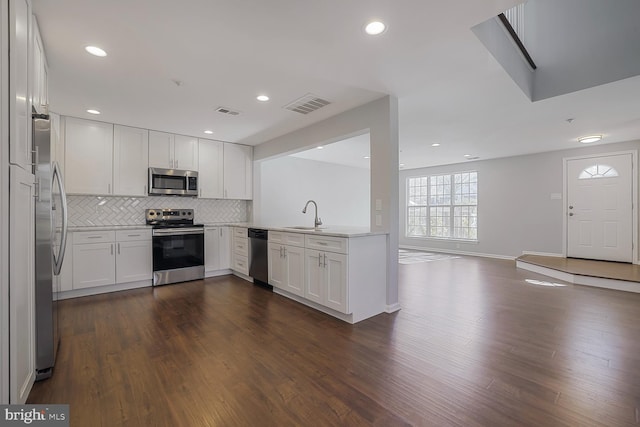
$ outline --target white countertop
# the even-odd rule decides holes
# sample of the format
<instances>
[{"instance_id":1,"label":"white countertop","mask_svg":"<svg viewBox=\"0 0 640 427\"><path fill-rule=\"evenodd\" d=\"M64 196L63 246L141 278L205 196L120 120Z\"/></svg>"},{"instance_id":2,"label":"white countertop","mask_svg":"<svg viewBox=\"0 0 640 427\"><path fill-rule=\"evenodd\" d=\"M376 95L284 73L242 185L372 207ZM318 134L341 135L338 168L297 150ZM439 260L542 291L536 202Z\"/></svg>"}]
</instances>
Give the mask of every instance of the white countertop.
<instances>
[{"instance_id":1,"label":"white countertop","mask_svg":"<svg viewBox=\"0 0 640 427\"><path fill-rule=\"evenodd\" d=\"M360 237L378 235L385 235L389 233L382 231L373 231L368 227L346 226L332 226L334 225L321 226L318 228L305 227L304 229L278 226L265 226L257 224L243 223L233 223L229 224L205 224L205 227L210 226L219 226L224 225L241 227L265 229L271 231L289 232L293 233L310 234L314 234L328 236L353 238L351 237Z\"/></svg>"},{"instance_id":2,"label":"white countertop","mask_svg":"<svg viewBox=\"0 0 640 427\"><path fill-rule=\"evenodd\" d=\"M379 231L373 231L367 227L345 226L334 226L330 225L317 228L304 227L304 229L278 226L266 226L249 223L226 223L204 223L205 227L230 226L265 229L271 231L289 232L293 233L310 234L339 237L347 237L347 238L389 234L387 232ZM150 229L151 226L144 224L138 224L134 225L116 225L94 226L68 226L69 232L96 231L127 230L138 229Z\"/></svg>"},{"instance_id":3,"label":"white countertop","mask_svg":"<svg viewBox=\"0 0 640 427\"><path fill-rule=\"evenodd\" d=\"M137 225L116 225L94 226L69 226L68 229L69 232L79 232L86 231L90 232L101 231L122 230L143 229L149 229L152 227L145 224L139 224Z\"/></svg>"}]
</instances>

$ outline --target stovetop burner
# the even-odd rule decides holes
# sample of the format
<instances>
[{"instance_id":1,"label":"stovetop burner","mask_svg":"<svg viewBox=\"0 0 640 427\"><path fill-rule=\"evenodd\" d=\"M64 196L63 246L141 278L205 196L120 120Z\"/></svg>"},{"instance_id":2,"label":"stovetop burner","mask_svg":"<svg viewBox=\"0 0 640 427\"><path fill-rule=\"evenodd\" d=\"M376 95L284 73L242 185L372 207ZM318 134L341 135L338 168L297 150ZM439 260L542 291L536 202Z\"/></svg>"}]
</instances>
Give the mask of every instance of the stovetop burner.
<instances>
[{"instance_id":1,"label":"stovetop burner","mask_svg":"<svg viewBox=\"0 0 640 427\"><path fill-rule=\"evenodd\" d=\"M203 227L203 224L194 224L194 209L145 209L146 225L151 225L155 228L169 228L192 227Z\"/></svg>"}]
</instances>

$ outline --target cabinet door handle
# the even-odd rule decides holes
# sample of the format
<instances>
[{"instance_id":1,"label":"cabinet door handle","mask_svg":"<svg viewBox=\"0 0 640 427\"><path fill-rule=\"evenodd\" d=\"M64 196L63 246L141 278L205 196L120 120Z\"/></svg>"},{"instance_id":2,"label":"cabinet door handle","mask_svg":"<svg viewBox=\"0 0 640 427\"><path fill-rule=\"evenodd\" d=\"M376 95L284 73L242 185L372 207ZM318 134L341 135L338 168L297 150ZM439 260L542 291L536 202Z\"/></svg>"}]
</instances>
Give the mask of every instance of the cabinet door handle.
<instances>
[{"instance_id":1,"label":"cabinet door handle","mask_svg":"<svg viewBox=\"0 0 640 427\"><path fill-rule=\"evenodd\" d=\"M100 236L87 236L88 239L99 239L102 237Z\"/></svg>"},{"instance_id":2,"label":"cabinet door handle","mask_svg":"<svg viewBox=\"0 0 640 427\"><path fill-rule=\"evenodd\" d=\"M111 250L111 255L113 255L114 248L112 243L110 246Z\"/></svg>"},{"instance_id":3,"label":"cabinet door handle","mask_svg":"<svg viewBox=\"0 0 640 427\"><path fill-rule=\"evenodd\" d=\"M111 184L108 184L108 194L111 194Z\"/></svg>"},{"instance_id":4,"label":"cabinet door handle","mask_svg":"<svg viewBox=\"0 0 640 427\"><path fill-rule=\"evenodd\" d=\"M118 243L117 250L118 255L120 255L120 243Z\"/></svg>"}]
</instances>

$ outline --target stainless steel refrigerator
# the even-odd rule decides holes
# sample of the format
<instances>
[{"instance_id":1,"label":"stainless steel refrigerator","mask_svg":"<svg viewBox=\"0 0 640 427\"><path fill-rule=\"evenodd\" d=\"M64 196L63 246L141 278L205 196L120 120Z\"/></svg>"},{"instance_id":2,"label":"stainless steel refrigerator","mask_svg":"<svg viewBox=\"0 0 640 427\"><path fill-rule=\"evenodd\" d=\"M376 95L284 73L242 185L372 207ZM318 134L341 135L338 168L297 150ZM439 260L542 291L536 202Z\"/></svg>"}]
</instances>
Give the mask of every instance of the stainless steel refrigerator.
<instances>
[{"instance_id":1,"label":"stainless steel refrigerator","mask_svg":"<svg viewBox=\"0 0 640 427\"><path fill-rule=\"evenodd\" d=\"M35 302L36 324L36 380L48 379L52 374L58 347L60 341L58 322L57 297L59 290L59 283L57 279L63 263L66 246L67 230L67 201L60 169L57 162L52 162L51 143L51 123L49 115L33 113L32 117L33 127L33 145L34 173L36 178L35 209Z\"/></svg>"}]
</instances>

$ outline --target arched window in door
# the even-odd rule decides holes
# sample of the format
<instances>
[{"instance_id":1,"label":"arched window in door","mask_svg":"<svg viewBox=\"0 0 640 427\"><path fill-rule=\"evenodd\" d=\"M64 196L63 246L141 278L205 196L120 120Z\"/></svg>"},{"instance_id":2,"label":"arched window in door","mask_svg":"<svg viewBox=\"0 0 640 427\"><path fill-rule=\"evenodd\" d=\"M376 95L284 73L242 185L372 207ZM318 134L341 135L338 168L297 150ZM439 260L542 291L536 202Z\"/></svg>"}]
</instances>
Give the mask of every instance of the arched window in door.
<instances>
[{"instance_id":1,"label":"arched window in door","mask_svg":"<svg viewBox=\"0 0 640 427\"><path fill-rule=\"evenodd\" d=\"M615 168L607 165L601 164L597 164L588 167L583 170L579 175L578 179L589 179L602 178L617 177L618 173Z\"/></svg>"}]
</instances>

